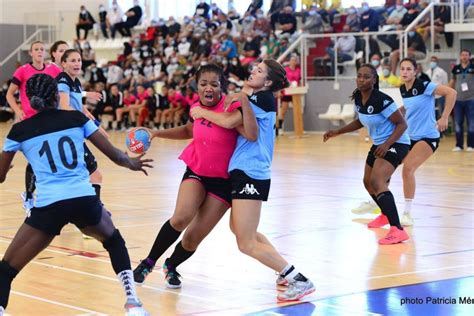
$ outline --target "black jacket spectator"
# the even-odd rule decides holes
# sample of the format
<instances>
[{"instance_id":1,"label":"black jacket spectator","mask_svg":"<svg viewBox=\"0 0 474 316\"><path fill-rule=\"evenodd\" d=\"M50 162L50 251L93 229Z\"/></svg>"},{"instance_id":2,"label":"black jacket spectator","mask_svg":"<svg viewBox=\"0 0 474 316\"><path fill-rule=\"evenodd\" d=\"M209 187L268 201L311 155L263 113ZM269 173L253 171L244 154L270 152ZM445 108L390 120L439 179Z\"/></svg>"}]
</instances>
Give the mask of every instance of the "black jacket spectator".
<instances>
[{"instance_id":1,"label":"black jacket spectator","mask_svg":"<svg viewBox=\"0 0 474 316\"><path fill-rule=\"evenodd\" d=\"M374 32L378 31L379 25L379 19L378 15L376 11L372 9L369 9L369 10L361 14L360 25L360 30L365 31Z\"/></svg>"},{"instance_id":2,"label":"black jacket spectator","mask_svg":"<svg viewBox=\"0 0 474 316\"><path fill-rule=\"evenodd\" d=\"M196 6L195 16L197 15L202 17L206 19L209 19L209 15L210 7L207 3L202 1L201 3Z\"/></svg>"},{"instance_id":3,"label":"black jacket spectator","mask_svg":"<svg viewBox=\"0 0 474 316\"><path fill-rule=\"evenodd\" d=\"M128 10L125 14L127 16L127 20L124 22L120 22L116 24L115 25L116 30L124 37L131 37L131 33L130 29L137 25L140 21L143 13L141 8L137 3L135 6Z\"/></svg>"},{"instance_id":4,"label":"black jacket spectator","mask_svg":"<svg viewBox=\"0 0 474 316\"><path fill-rule=\"evenodd\" d=\"M77 39L80 39L80 29L84 30L84 38L82 39L87 39L88 31L93 28L95 21L93 17L90 12L86 10L85 6L81 6L81 10L79 14L79 17L78 22L76 25L76 33Z\"/></svg>"},{"instance_id":5,"label":"black jacket spectator","mask_svg":"<svg viewBox=\"0 0 474 316\"><path fill-rule=\"evenodd\" d=\"M297 27L297 21L295 16L294 15L294 14L283 13L279 15L278 23L282 25L287 24L292 24L292 26L289 30L285 30L281 33L287 33L292 34L296 31Z\"/></svg>"}]
</instances>

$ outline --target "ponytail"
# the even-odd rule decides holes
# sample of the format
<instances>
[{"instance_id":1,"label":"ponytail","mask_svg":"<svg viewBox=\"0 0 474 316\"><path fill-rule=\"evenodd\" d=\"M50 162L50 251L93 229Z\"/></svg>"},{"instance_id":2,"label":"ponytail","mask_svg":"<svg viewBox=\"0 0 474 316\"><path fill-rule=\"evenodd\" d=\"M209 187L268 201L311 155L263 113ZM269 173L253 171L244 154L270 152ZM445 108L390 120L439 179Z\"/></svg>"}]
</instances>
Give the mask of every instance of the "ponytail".
<instances>
[{"instance_id":1,"label":"ponytail","mask_svg":"<svg viewBox=\"0 0 474 316\"><path fill-rule=\"evenodd\" d=\"M54 78L46 74L36 74L29 79L26 84L26 93L29 100L32 108L38 111L42 111L46 109L56 108L58 101L58 94L57 83Z\"/></svg>"}]
</instances>

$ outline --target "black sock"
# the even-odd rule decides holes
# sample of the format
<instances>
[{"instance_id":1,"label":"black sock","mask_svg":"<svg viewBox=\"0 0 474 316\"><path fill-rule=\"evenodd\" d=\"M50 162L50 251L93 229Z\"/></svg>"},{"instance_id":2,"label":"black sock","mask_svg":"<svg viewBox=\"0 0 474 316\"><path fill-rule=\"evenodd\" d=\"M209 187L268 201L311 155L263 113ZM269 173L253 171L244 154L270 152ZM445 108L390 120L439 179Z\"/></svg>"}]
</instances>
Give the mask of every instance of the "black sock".
<instances>
[{"instance_id":1,"label":"black sock","mask_svg":"<svg viewBox=\"0 0 474 316\"><path fill-rule=\"evenodd\" d=\"M168 264L175 268L188 259L196 252L194 251L189 251L183 248L181 240L176 246L170 258L167 259Z\"/></svg>"},{"instance_id":2,"label":"black sock","mask_svg":"<svg viewBox=\"0 0 474 316\"><path fill-rule=\"evenodd\" d=\"M26 168L25 175L25 185L26 197L27 199L31 199L33 198L33 194L35 190L36 186L35 185L36 178L32 168L31 164L28 164Z\"/></svg>"},{"instance_id":3,"label":"black sock","mask_svg":"<svg viewBox=\"0 0 474 316\"><path fill-rule=\"evenodd\" d=\"M155 123L155 127L158 129L160 129L160 125L162 124L159 123Z\"/></svg>"},{"instance_id":4,"label":"black sock","mask_svg":"<svg viewBox=\"0 0 474 316\"><path fill-rule=\"evenodd\" d=\"M388 217L388 220L390 224L390 226L395 226L400 229L402 230L403 229L400 223L397 209L393 195L390 191L380 193L377 197L377 200L383 213Z\"/></svg>"},{"instance_id":5,"label":"black sock","mask_svg":"<svg viewBox=\"0 0 474 316\"><path fill-rule=\"evenodd\" d=\"M136 127L136 122L132 122L131 125L132 127Z\"/></svg>"},{"instance_id":6,"label":"black sock","mask_svg":"<svg viewBox=\"0 0 474 316\"><path fill-rule=\"evenodd\" d=\"M147 258L148 258L156 262L163 254L179 237L181 233L173 228L170 223L170 219L164 223L158 234Z\"/></svg>"},{"instance_id":7,"label":"black sock","mask_svg":"<svg viewBox=\"0 0 474 316\"><path fill-rule=\"evenodd\" d=\"M283 119L279 119L279 124L278 126L281 130L283 126L283 122L284 120Z\"/></svg>"},{"instance_id":8,"label":"black sock","mask_svg":"<svg viewBox=\"0 0 474 316\"><path fill-rule=\"evenodd\" d=\"M122 122L120 120L119 122L118 120L116 129L121 129Z\"/></svg>"},{"instance_id":9,"label":"black sock","mask_svg":"<svg viewBox=\"0 0 474 316\"><path fill-rule=\"evenodd\" d=\"M377 205L381 210L382 214L385 215L384 211L380 204L379 203L378 199L377 201L377 196L374 194L370 194L370 195Z\"/></svg>"},{"instance_id":10,"label":"black sock","mask_svg":"<svg viewBox=\"0 0 474 316\"><path fill-rule=\"evenodd\" d=\"M96 195L100 201L101 195L100 197L101 193L101 185L99 184L92 184L93 187L95 191Z\"/></svg>"},{"instance_id":11,"label":"black sock","mask_svg":"<svg viewBox=\"0 0 474 316\"><path fill-rule=\"evenodd\" d=\"M6 308L8 304L9 296L11 288L11 283L18 273L19 272L12 267L6 262L2 260L0 263L0 306L6 309Z\"/></svg>"},{"instance_id":12,"label":"black sock","mask_svg":"<svg viewBox=\"0 0 474 316\"><path fill-rule=\"evenodd\" d=\"M126 247L125 242L118 229L116 229L112 235L108 239L103 242L103 246L108 252L111 260L112 266L116 274L118 274L125 270L131 270L130 258Z\"/></svg>"}]
</instances>

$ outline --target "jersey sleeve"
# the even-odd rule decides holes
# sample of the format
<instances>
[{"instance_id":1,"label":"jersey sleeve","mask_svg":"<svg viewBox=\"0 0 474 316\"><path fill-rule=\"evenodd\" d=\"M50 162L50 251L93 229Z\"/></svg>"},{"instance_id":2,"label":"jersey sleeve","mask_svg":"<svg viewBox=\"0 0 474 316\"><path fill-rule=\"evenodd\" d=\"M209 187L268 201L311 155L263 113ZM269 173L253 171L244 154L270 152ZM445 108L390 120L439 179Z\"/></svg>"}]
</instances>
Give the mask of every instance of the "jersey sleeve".
<instances>
[{"instance_id":1,"label":"jersey sleeve","mask_svg":"<svg viewBox=\"0 0 474 316\"><path fill-rule=\"evenodd\" d=\"M425 95L429 95L430 96L434 95L434 93L438 85L439 84L437 84L433 82L429 82L426 87L426 88L424 92Z\"/></svg>"},{"instance_id":2,"label":"jersey sleeve","mask_svg":"<svg viewBox=\"0 0 474 316\"><path fill-rule=\"evenodd\" d=\"M63 77L59 77L61 78L58 78L58 92L68 93L69 94L71 90L70 84L68 83L67 78Z\"/></svg>"},{"instance_id":3,"label":"jersey sleeve","mask_svg":"<svg viewBox=\"0 0 474 316\"><path fill-rule=\"evenodd\" d=\"M15 124L12 128L6 138L3 147L3 151L6 152L15 152L19 151L21 147L21 143L19 140L18 135L19 131L17 131L17 127L20 125Z\"/></svg>"},{"instance_id":4,"label":"jersey sleeve","mask_svg":"<svg viewBox=\"0 0 474 316\"><path fill-rule=\"evenodd\" d=\"M238 101L231 103L229 107L226 112L232 112L241 107L241 103Z\"/></svg>"},{"instance_id":5,"label":"jersey sleeve","mask_svg":"<svg viewBox=\"0 0 474 316\"><path fill-rule=\"evenodd\" d=\"M389 118L392 114L398 110L398 108L395 102L391 99L390 98L391 102L388 106L385 107L381 113L384 117Z\"/></svg>"},{"instance_id":6,"label":"jersey sleeve","mask_svg":"<svg viewBox=\"0 0 474 316\"><path fill-rule=\"evenodd\" d=\"M87 121L83 126L84 134L85 138L87 138L89 137L99 129L96 125L92 120L87 119Z\"/></svg>"},{"instance_id":7,"label":"jersey sleeve","mask_svg":"<svg viewBox=\"0 0 474 316\"><path fill-rule=\"evenodd\" d=\"M24 71L24 67L19 67L14 73L12 79L12 83L13 83L18 86L20 86L22 81L23 81L24 75L23 77Z\"/></svg>"}]
</instances>

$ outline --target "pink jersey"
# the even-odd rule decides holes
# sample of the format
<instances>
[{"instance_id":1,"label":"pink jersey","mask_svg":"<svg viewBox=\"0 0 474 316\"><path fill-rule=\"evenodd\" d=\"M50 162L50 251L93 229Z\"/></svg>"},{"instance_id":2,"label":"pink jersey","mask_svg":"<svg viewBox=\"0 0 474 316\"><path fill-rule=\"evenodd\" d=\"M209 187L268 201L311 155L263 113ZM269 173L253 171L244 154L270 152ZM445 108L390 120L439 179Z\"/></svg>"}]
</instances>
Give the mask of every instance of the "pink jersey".
<instances>
[{"instance_id":1,"label":"pink jersey","mask_svg":"<svg viewBox=\"0 0 474 316\"><path fill-rule=\"evenodd\" d=\"M195 119L193 126L193 140L184 150L178 158L183 160L192 171L198 175L208 177L229 178L228 169L229 162L236 145L238 133L235 129L227 129L216 125L204 119ZM212 108L206 108L212 111L219 113L224 112L224 101L227 96L223 96L217 105ZM240 107L240 103L236 102L231 105L227 112L231 112ZM201 106L199 102L192 104L191 109L197 106Z\"/></svg>"},{"instance_id":2,"label":"pink jersey","mask_svg":"<svg viewBox=\"0 0 474 316\"><path fill-rule=\"evenodd\" d=\"M57 71L58 66L49 64L48 65L44 64L43 69L37 69L33 67L32 63L28 63L18 68L13 75L12 82L19 87L20 95L21 107L24 114L24 119L30 118L37 113L36 110L32 109L28 98L26 94L26 83L29 78L36 74L48 74L54 78L62 71Z\"/></svg>"},{"instance_id":3,"label":"pink jersey","mask_svg":"<svg viewBox=\"0 0 474 316\"><path fill-rule=\"evenodd\" d=\"M181 103L182 106L183 104L184 99L180 92L175 91L173 95L168 94L168 99L170 103L172 108L178 107L178 103Z\"/></svg>"},{"instance_id":4,"label":"pink jersey","mask_svg":"<svg viewBox=\"0 0 474 316\"><path fill-rule=\"evenodd\" d=\"M52 63L50 64L51 68L51 73L54 78L55 78L63 71L61 67L54 63Z\"/></svg>"},{"instance_id":5,"label":"pink jersey","mask_svg":"<svg viewBox=\"0 0 474 316\"><path fill-rule=\"evenodd\" d=\"M197 93L193 93L192 96L186 95L184 98L184 102L183 106L185 107L189 107L194 104L194 103L199 102L199 97Z\"/></svg>"},{"instance_id":6,"label":"pink jersey","mask_svg":"<svg viewBox=\"0 0 474 316\"><path fill-rule=\"evenodd\" d=\"M299 83L301 79L301 69L300 67L296 67L294 70L289 67L287 67L285 68L288 81L293 82L295 81Z\"/></svg>"}]
</instances>

